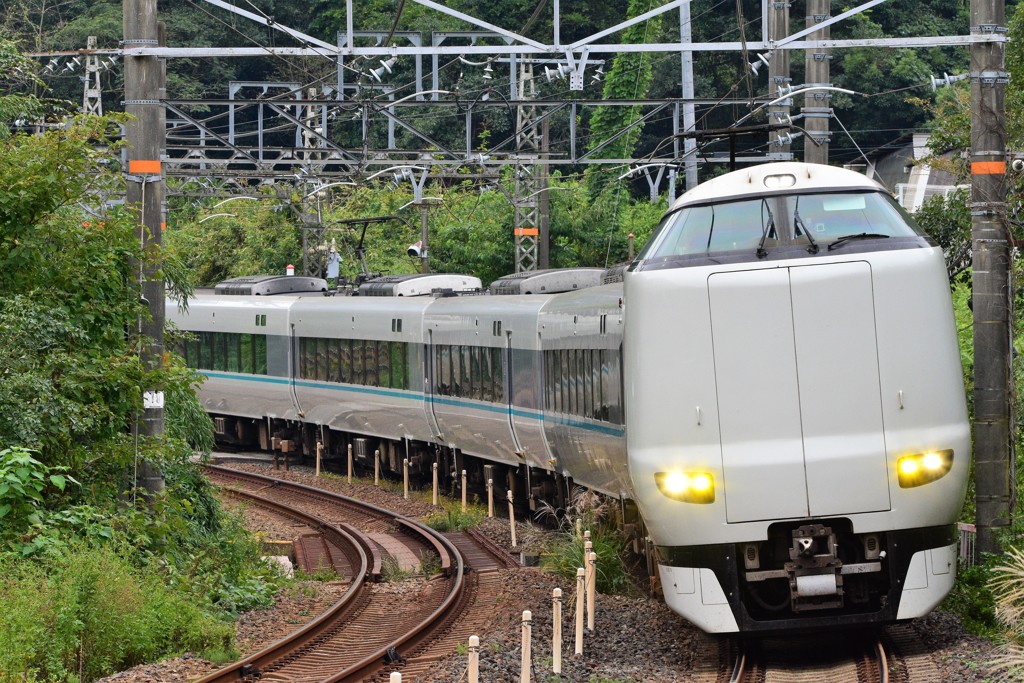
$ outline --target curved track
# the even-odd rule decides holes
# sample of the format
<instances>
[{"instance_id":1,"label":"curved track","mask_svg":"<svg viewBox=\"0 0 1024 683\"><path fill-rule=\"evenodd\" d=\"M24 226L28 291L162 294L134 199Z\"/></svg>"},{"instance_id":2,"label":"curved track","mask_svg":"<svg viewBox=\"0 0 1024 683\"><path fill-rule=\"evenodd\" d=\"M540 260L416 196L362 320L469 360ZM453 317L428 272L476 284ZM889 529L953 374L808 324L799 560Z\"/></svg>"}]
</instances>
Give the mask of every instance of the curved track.
<instances>
[{"instance_id":1,"label":"curved track","mask_svg":"<svg viewBox=\"0 0 1024 683\"><path fill-rule=\"evenodd\" d=\"M317 530L329 544L338 548L347 559L353 583L340 601L326 613L292 635L243 660L203 678L200 683L248 680L331 683L363 680L424 650L429 642L451 626L468 599L464 560L453 544L439 534L411 520L343 496L306 486L220 467L208 467L207 471L212 481L255 503L295 519ZM395 589L396 584L371 584L383 556L399 554L419 558L422 565L428 563L428 555L435 555L440 574L420 583L415 590Z\"/></svg>"}]
</instances>

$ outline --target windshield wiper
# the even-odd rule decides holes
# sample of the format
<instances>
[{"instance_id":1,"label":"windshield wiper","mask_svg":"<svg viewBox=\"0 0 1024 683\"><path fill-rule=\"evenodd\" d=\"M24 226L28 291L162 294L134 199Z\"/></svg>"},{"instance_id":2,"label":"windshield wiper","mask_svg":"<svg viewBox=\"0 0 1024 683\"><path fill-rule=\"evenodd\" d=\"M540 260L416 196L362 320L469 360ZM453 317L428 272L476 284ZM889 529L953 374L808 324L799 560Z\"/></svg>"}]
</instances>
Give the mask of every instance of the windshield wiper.
<instances>
[{"instance_id":1,"label":"windshield wiper","mask_svg":"<svg viewBox=\"0 0 1024 683\"><path fill-rule=\"evenodd\" d=\"M811 236L799 214L799 202L800 198L798 194L794 208L794 237L799 237L801 228L809 243L807 251L813 254L818 253L819 248L813 237Z\"/></svg>"},{"instance_id":2,"label":"windshield wiper","mask_svg":"<svg viewBox=\"0 0 1024 683\"><path fill-rule=\"evenodd\" d=\"M840 237L827 246L829 251L830 251L846 243L854 240L871 239L889 238L890 235L875 233L865 233L851 234Z\"/></svg>"},{"instance_id":3,"label":"windshield wiper","mask_svg":"<svg viewBox=\"0 0 1024 683\"><path fill-rule=\"evenodd\" d=\"M759 242L756 255L759 259L767 257L767 252L764 248L764 243L770 234L774 240L776 233L776 229L773 215L766 199L762 199L762 207L768 214L768 221L763 226L762 236ZM763 221L763 213L762 218Z\"/></svg>"}]
</instances>

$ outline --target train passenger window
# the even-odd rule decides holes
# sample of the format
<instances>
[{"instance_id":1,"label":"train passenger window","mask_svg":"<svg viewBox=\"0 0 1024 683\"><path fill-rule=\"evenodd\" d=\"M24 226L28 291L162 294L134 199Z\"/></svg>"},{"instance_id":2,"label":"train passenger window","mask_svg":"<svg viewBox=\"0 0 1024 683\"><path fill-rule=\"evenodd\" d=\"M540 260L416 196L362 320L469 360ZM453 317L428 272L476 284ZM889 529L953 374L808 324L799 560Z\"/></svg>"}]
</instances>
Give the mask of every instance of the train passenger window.
<instances>
[{"instance_id":1,"label":"train passenger window","mask_svg":"<svg viewBox=\"0 0 1024 683\"><path fill-rule=\"evenodd\" d=\"M265 375L268 373L267 362L267 335L254 335L254 374Z\"/></svg>"},{"instance_id":2,"label":"train passenger window","mask_svg":"<svg viewBox=\"0 0 1024 683\"><path fill-rule=\"evenodd\" d=\"M390 363L390 388L408 389L406 365L407 366L405 353L406 351L406 342L392 342L389 347Z\"/></svg>"},{"instance_id":3,"label":"train passenger window","mask_svg":"<svg viewBox=\"0 0 1024 683\"><path fill-rule=\"evenodd\" d=\"M226 334L217 332L213 334L213 369L219 371L225 371L227 367L226 357L227 353Z\"/></svg>"},{"instance_id":4,"label":"train passenger window","mask_svg":"<svg viewBox=\"0 0 1024 683\"><path fill-rule=\"evenodd\" d=\"M353 372L352 383L364 385L367 384L368 354L367 345L365 340L353 340Z\"/></svg>"},{"instance_id":5,"label":"train passenger window","mask_svg":"<svg viewBox=\"0 0 1024 683\"><path fill-rule=\"evenodd\" d=\"M232 333L226 335L227 351L227 370L236 373L241 371L240 350L240 334Z\"/></svg>"},{"instance_id":6,"label":"train passenger window","mask_svg":"<svg viewBox=\"0 0 1024 683\"><path fill-rule=\"evenodd\" d=\"M583 395L582 410L579 414L583 416L588 416L592 415L593 409L593 386L592 361L593 351L589 349L583 349L580 353L580 380L583 390Z\"/></svg>"},{"instance_id":7,"label":"train passenger window","mask_svg":"<svg viewBox=\"0 0 1024 683\"><path fill-rule=\"evenodd\" d=\"M504 402L504 386L503 365L502 360L505 353L505 348L492 348L491 360L492 366L493 388L493 400L496 402Z\"/></svg>"},{"instance_id":8,"label":"train passenger window","mask_svg":"<svg viewBox=\"0 0 1024 683\"><path fill-rule=\"evenodd\" d=\"M449 395L450 391L450 357L447 345L435 345L434 391L439 395Z\"/></svg>"},{"instance_id":9,"label":"train passenger window","mask_svg":"<svg viewBox=\"0 0 1024 683\"><path fill-rule=\"evenodd\" d=\"M388 341L377 341L378 386L387 387L391 387L391 354Z\"/></svg>"},{"instance_id":10,"label":"train passenger window","mask_svg":"<svg viewBox=\"0 0 1024 683\"><path fill-rule=\"evenodd\" d=\"M325 338L319 338L317 345L317 380L326 382L330 380L329 371L329 350L332 340Z\"/></svg>"},{"instance_id":11,"label":"train passenger window","mask_svg":"<svg viewBox=\"0 0 1024 683\"><path fill-rule=\"evenodd\" d=\"M340 348L341 340L335 339L328 340L327 359L327 381L334 382L341 382L340 356Z\"/></svg>"},{"instance_id":12,"label":"train passenger window","mask_svg":"<svg viewBox=\"0 0 1024 683\"><path fill-rule=\"evenodd\" d=\"M240 372L248 374L253 374L254 370L254 365L253 334L241 334L239 340Z\"/></svg>"},{"instance_id":13,"label":"train passenger window","mask_svg":"<svg viewBox=\"0 0 1024 683\"><path fill-rule=\"evenodd\" d=\"M481 348L477 346L467 347L470 363L470 380L469 393L468 397L478 400L482 398L483 382L480 355Z\"/></svg>"}]
</instances>

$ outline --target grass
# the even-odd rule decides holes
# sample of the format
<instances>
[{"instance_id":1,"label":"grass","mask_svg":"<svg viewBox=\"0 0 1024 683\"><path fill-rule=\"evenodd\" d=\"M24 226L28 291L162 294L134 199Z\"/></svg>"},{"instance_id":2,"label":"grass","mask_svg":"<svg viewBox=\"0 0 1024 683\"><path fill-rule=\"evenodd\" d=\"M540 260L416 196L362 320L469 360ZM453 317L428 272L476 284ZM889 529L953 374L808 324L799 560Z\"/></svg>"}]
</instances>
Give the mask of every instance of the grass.
<instances>
[{"instance_id":1,"label":"grass","mask_svg":"<svg viewBox=\"0 0 1024 683\"><path fill-rule=\"evenodd\" d=\"M486 517L486 508L477 504L468 505L465 513L461 508L461 502L442 500L441 505L442 509L427 516L423 521L427 526L437 531L445 532L452 531L463 531L476 526Z\"/></svg>"},{"instance_id":2,"label":"grass","mask_svg":"<svg viewBox=\"0 0 1024 683\"><path fill-rule=\"evenodd\" d=\"M633 587L623 556L626 544L622 537L606 519L609 508L606 500L600 495L582 488L575 488L564 515L558 518L561 530L558 540L551 544L541 556L541 567L552 572L575 584L577 569L584 566L585 543L584 532L589 529L593 552L597 554L597 591L601 593L619 593L631 591ZM556 518L553 508L546 506L538 512L538 516Z\"/></svg>"}]
</instances>

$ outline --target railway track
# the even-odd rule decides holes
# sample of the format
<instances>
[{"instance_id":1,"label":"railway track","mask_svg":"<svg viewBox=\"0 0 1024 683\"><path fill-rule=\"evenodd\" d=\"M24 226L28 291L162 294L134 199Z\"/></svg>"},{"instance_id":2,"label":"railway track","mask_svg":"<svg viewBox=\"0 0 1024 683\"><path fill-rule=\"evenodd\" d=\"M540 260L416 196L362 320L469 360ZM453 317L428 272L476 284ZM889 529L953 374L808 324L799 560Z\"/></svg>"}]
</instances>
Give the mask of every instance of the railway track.
<instances>
[{"instance_id":1,"label":"railway track","mask_svg":"<svg viewBox=\"0 0 1024 683\"><path fill-rule=\"evenodd\" d=\"M784 640L775 638L739 643L730 648L731 664L723 666L717 680L732 683L835 683L840 681L854 683L890 683L890 663L893 655L880 638L862 635L849 638L835 638L801 637Z\"/></svg>"},{"instance_id":2,"label":"railway track","mask_svg":"<svg viewBox=\"0 0 1024 683\"><path fill-rule=\"evenodd\" d=\"M310 527L301 536L296 550L317 567L330 566L351 584L342 598L327 612L292 635L255 654L203 678L199 683L223 683L229 681L311 681L330 683L368 680L400 670L405 680L416 680L434 661L454 651L456 643L465 641L489 615L471 609L477 595L489 592L500 580L494 570L505 566L510 558L494 554L465 534L448 538L400 515L321 489L222 467L208 467L207 473L226 493ZM435 572L411 589L408 581L400 584L377 583L383 563L389 559L403 567L433 568ZM463 552L472 557L472 565L464 559Z\"/></svg>"}]
</instances>

